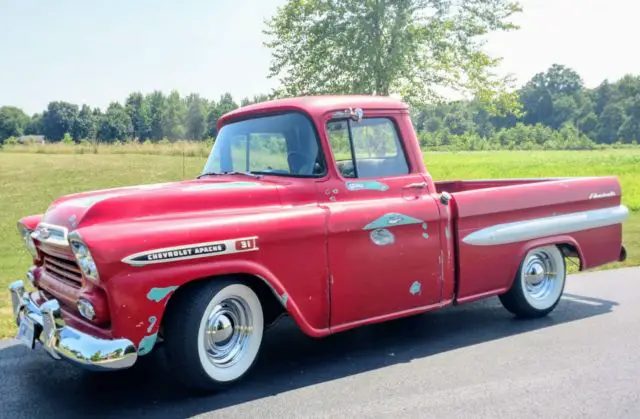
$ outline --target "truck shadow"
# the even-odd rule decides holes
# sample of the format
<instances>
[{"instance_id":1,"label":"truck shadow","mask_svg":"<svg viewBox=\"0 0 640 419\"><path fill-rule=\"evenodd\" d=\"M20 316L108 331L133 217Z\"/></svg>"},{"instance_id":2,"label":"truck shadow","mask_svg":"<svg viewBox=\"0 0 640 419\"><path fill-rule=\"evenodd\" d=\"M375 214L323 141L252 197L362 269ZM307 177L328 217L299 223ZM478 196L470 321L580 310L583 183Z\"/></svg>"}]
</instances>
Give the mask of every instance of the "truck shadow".
<instances>
[{"instance_id":1,"label":"truck shadow","mask_svg":"<svg viewBox=\"0 0 640 419\"><path fill-rule=\"evenodd\" d=\"M41 350L31 353L25 348L13 346L0 350L0 366L3 378L0 383L0 392L9 399L3 403L2 415L18 412L28 417L36 417L39 412L52 411L63 417L88 416L113 417L149 414L158 417L187 417L309 386L457 349L609 313L617 303L610 301L569 294L565 294L562 302L549 317L533 320L515 320L495 298L412 317L364 327L321 339L310 338L302 334L288 318L266 333L262 355L248 378L238 386L219 394L204 396L193 396L176 384L167 369L161 349L148 356L130 370L110 373L94 374L79 370L63 362L52 362Z\"/></svg>"}]
</instances>

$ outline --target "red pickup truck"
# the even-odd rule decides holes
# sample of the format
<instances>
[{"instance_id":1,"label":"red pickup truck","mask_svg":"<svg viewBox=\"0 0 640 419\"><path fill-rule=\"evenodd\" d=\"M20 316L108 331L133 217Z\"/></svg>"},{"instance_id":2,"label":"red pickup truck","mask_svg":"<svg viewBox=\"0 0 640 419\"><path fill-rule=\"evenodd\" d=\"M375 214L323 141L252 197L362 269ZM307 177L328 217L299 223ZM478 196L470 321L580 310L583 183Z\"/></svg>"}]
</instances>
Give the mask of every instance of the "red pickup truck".
<instances>
[{"instance_id":1,"label":"red pickup truck","mask_svg":"<svg viewBox=\"0 0 640 419\"><path fill-rule=\"evenodd\" d=\"M10 286L19 340L32 349L39 344L55 359L64 359L93 370L125 369L162 343L173 375L189 386L209 390L221 389L245 377L260 353L263 331L283 315L289 315L306 335L320 337L358 327L496 295L513 315L530 318L548 315L559 303L566 280L565 257L578 257L581 270L625 259L621 227L629 211L621 202L621 187L616 177L434 181L426 170L407 106L394 98L365 96L322 96L275 100L241 108L224 115L218 122L219 133L200 177L191 180L79 193L56 199L44 214L22 217L17 226L34 260L27 273L28 285L19 280Z\"/></svg>"}]
</instances>

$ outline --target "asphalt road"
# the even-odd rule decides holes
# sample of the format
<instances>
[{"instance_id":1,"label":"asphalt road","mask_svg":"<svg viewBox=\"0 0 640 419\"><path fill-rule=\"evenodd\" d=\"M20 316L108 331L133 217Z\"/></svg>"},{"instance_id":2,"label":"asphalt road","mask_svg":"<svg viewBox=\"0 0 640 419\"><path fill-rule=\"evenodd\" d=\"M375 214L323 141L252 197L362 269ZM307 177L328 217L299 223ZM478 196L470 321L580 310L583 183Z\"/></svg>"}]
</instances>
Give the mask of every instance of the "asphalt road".
<instances>
[{"instance_id":1,"label":"asphalt road","mask_svg":"<svg viewBox=\"0 0 640 419\"><path fill-rule=\"evenodd\" d=\"M240 386L219 394L203 397L189 396L170 379L160 351L129 371L97 374L78 370L62 362L53 362L42 351L32 352L10 341L0 341L0 416L10 418L59 417L163 417L278 418L301 417L368 418L459 418L640 418L640 268L573 275L569 279L563 301L549 317L533 321L514 320L494 299L355 330L319 340L305 337L286 320L267 333L263 355L249 379Z\"/></svg>"}]
</instances>

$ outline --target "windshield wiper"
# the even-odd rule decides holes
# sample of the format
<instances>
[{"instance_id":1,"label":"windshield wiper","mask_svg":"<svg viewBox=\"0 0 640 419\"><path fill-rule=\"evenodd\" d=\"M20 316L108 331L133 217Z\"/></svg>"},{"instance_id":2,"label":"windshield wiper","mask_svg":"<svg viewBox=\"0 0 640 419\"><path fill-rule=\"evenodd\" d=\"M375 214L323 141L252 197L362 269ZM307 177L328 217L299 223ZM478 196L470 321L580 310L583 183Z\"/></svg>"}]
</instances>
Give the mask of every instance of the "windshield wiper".
<instances>
[{"instance_id":1,"label":"windshield wiper","mask_svg":"<svg viewBox=\"0 0 640 419\"><path fill-rule=\"evenodd\" d=\"M197 179L201 179L200 178L205 176L222 175L243 175L253 177L257 179L261 178L262 176L258 174L256 174L249 172L227 171L223 172L205 172L197 176Z\"/></svg>"}]
</instances>

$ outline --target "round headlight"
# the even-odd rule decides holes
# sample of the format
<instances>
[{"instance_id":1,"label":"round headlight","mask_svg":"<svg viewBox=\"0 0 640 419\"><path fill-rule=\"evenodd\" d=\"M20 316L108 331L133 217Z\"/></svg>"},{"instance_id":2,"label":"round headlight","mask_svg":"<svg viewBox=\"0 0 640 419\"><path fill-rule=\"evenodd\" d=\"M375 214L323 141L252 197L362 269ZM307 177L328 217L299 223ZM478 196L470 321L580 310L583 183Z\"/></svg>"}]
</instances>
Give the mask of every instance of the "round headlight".
<instances>
[{"instance_id":1,"label":"round headlight","mask_svg":"<svg viewBox=\"0 0 640 419\"><path fill-rule=\"evenodd\" d=\"M94 261L88 248L84 243L76 239L71 241L71 245L72 251L77 260L80 267L86 277L91 280L96 281L99 279L97 268L95 261Z\"/></svg>"},{"instance_id":2,"label":"round headlight","mask_svg":"<svg viewBox=\"0 0 640 419\"><path fill-rule=\"evenodd\" d=\"M32 230L28 228L22 223L18 223L18 227L19 233L26 246L28 250L34 258L37 258L38 256L37 250L34 242L31 236Z\"/></svg>"}]
</instances>

